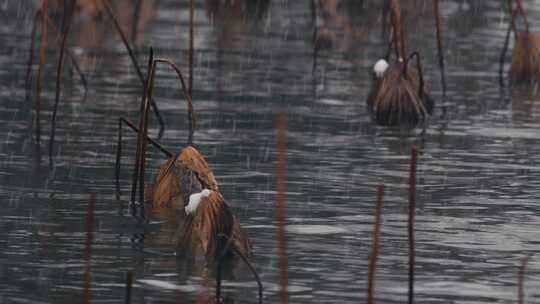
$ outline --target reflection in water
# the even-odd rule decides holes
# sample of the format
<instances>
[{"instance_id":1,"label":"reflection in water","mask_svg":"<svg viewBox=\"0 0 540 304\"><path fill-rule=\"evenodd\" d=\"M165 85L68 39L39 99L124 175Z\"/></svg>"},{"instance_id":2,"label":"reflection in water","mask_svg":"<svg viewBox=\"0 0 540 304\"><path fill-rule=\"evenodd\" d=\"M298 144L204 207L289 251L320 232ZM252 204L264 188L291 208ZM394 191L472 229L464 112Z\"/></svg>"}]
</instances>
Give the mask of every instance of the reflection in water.
<instances>
[{"instance_id":1,"label":"reflection in water","mask_svg":"<svg viewBox=\"0 0 540 304\"><path fill-rule=\"evenodd\" d=\"M381 1L354 1L336 5L339 19L318 9L319 26L325 25L337 35L333 49L319 52L316 83L313 87L313 24L308 1L269 1L260 18L240 12L224 14L227 1L221 1L221 11L211 18L196 18L195 94L198 117L197 146L212 165L224 196L235 198L230 204L253 240L253 261L263 280L266 304L280 301L276 203L277 178L276 113L287 112L286 218L288 298L293 303L357 303L364 300L372 231L373 191L375 184L386 184L375 296L380 303L406 302L407 258L406 213L407 177L410 146L421 141L421 131L405 132L373 125L365 105L370 82L369 71L387 45L380 36ZM95 20L95 32L82 40L80 30L91 18L76 21L68 46L93 62L86 66L90 88L87 103L81 103L79 81L66 76L60 109L57 158L50 171L37 161L31 138L32 106L25 103L24 78L34 2L4 1L0 7L0 61L5 69L0 74L0 129L0 195L3 207L0 216L0 303L38 302L69 303L81 298L84 287L86 233L85 216L89 193L96 193L91 267L91 299L95 302L123 302L125 295L125 272L133 271L132 303L207 303L215 299L213 270L176 257L170 243L178 223L157 220L145 225L118 211L128 196L116 200L113 174L117 116L138 117L134 106L141 94L128 57L105 18ZM508 20L504 1L447 1L441 1L448 70L447 120L433 116L426 130L417 176L416 259L415 296L418 302L508 303L517 301L516 275L521 257L530 256L524 286L526 302L539 303L540 293L532 287L539 284L538 204L540 143L538 136L540 110L530 88L508 88L502 93L497 84L498 60ZM162 0L152 2L152 18L138 30L139 47L152 45L160 55L176 60L184 71L188 62L181 56L187 45L188 1ZM426 53L426 76L435 99L441 96L430 2L424 1L403 1L409 33L407 44ZM179 107L174 73L166 73L156 82L157 102L162 106L167 126L162 142L167 147L182 147L185 137L186 110ZM238 303L254 303L258 292L247 267L240 263L227 272L223 285L223 297ZM54 62L49 60L43 74L44 122L51 117L49 105L54 94ZM533 0L526 1L532 29L539 24L540 13ZM368 30L366 37L355 41L345 27L359 28L365 22ZM149 152L149 168L157 168L165 159L157 152ZM125 169L120 182L122 193L128 193L131 175ZM135 151L135 136L127 135L126 149ZM205 16L207 3L199 2L196 16ZM152 138L159 132L153 118L149 125ZM242 20L220 21L218 17L228 14ZM46 54L54 58L54 34ZM130 1L113 1L118 7ZM88 46L73 48L90 40Z\"/></svg>"},{"instance_id":2,"label":"reflection in water","mask_svg":"<svg viewBox=\"0 0 540 304\"><path fill-rule=\"evenodd\" d=\"M245 43L238 35L248 32L252 28L256 28L264 16L271 0L206 0L205 5L206 15L215 28L218 36L217 43L218 49L229 48L233 47L238 48L245 47Z\"/></svg>"}]
</instances>

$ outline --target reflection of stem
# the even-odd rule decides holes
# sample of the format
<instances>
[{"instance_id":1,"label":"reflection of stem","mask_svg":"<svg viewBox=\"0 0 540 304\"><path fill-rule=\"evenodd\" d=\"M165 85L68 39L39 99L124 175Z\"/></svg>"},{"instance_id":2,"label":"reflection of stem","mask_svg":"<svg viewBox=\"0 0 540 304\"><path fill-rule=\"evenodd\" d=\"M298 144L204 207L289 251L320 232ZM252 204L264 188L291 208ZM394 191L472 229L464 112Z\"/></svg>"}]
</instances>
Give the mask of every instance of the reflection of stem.
<instances>
[{"instance_id":1,"label":"reflection of stem","mask_svg":"<svg viewBox=\"0 0 540 304\"><path fill-rule=\"evenodd\" d=\"M126 304L130 304L131 302L131 294L133 279L133 272L129 271L126 275L126 291L125 302Z\"/></svg>"},{"instance_id":2,"label":"reflection of stem","mask_svg":"<svg viewBox=\"0 0 540 304\"><path fill-rule=\"evenodd\" d=\"M92 250L93 236L94 222L94 218L95 200L96 202L95 194L91 194L90 201L87 207L86 220L86 238L84 256L85 263L84 282L84 286L82 298L83 298L83 303L90 304L91 290L91 264Z\"/></svg>"},{"instance_id":3,"label":"reflection of stem","mask_svg":"<svg viewBox=\"0 0 540 304\"><path fill-rule=\"evenodd\" d=\"M414 292L414 278L415 256L415 249L414 226L415 217L416 201L416 172L417 154L417 150L414 146L411 151L410 173L409 178L409 200L408 223L409 251L409 280L408 303L413 304Z\"/></svg>"},{"instance_id":4,"label":"reflection of stem","mask_svg":"<svg viewBox=\"0 0 540 304\"><path fill-rule=\"evenodd\" d=\"M277 126L277 177L276 186L277 192L276 196L277 202L277 212L276 217L278 228L277 236L278 246L278 254L279 280L280 290L279 292L281 303L288 303L288 272L287 245L285 235L286 202L286 162L287 128L286 113L280 113L278 117Z\"/></svg>"},{"instance_id":5,"label":"reflection of stem","mask_svg":"<svg viewBox=\"0 0 540 304\"><path fill-rule=\"evenodd\" d=\"M509 26L505 37L505 41L503 47L499 60L499 83L502 88L504 85L504 79L503 75L504 71L504 67L506 56L506 51L507 53L510 38L513 28L513 20ZM512 15L512 20L514 15L514 13L513 12Z\"/></svg>"},{"instance_id":6,"label":"reflection of stem","mask_svg":"<svg viewBox=\"0 0 540 304\"><path fill-rule=\"evenodd\" d=\"M437 0L433 0L436 28L437 44L439 56L439 63L441 75L441 80L442 84L443 94L444 96L446 93L446 86L445 67L442 38L441 21L439 9L439 1Z\"/></svg>"},{"instance_id":7,"label":"reflection of stem","mask_svg":"<svg viewBox=\"0 0 540 304\"><path fill-rule=\"evenodd\" d=\"M316 87L316 75L318 47L317 46L317 37L318 33L317 24L316 19L317 21L317 5L316 0L312 0L310 6L313 31L312 41L314 49L313 50L312 74L314 87L315 85Z\"/></svg>"},{"instance_id":8,"label":"reflection of stem","mask_svg":"<svg viewBox=\"0 0 540 304\"><path fill-rule=\"evenodd\" d=\"M48 0L43 0L41 10L42 11L41 18L41 31L39 47L39 62L37 79L36 88L36 100L35 104L36 122L36 142L39 146L40 140L41 131L40 127L41 99L42 80L45 61L45 50L47 38L47 22L48 4Z\"/></svg>"},{"instance_id":9,"label":"reflection of stem","mask_svg":"<svg viewBox=\"0 0 540 304\"><path fill-rule=\"evenodd\" d=\"M56 120L58 108L59 101L61 92L62 78L62 71L64 60L64 56L66 45L67 39L71 25L75 7L76 5L76 0L72 0L69 8L66 7L67 3L64 4L64 15L62 27L62 34L61 45L57 68L56 82L55 95L55 99L53 109L51 124L51 130L49 144L49 158L52 165L52 158L54 145L56 125Z\"/></svg>"},{"instance_id":10,"label":"reflection of stem","mask_svg":"<svg viewBox=\"0 0 540 304\"><path fill-rule=\"evenodd\" d=\"M512 1L514 0L508 0L508 8L511 19L511 28L514 33L516 33L515 15L514 11L513 10L513 6Z\"/></svg>"},{"instance_id":11,"label":"reflection of stem","mask_svg":"<svg viewBox=\"0 0 540 304\"><path fill-rule=\"evenodd\" d=\"M143 0L135 0L134 10L133 14L132 27L131 37L132 43L134 43L135 44L137 39L138 29L140 14L141 9Z\"/></svg>"},{"instance_id":12,"label":"reflection of stem","mask_svg":"<svg viewBox=\"0 0 540 304\"><path fill-rule=\"evenodd\" d=\"M127 50L140 82L144 86L146 82L145 81L144 76L141 70L140 66L132 49L130 46L126 36L113 12L113 10L110 5L109 0L102 0L103 5L104 3L105 10L110 19L112 20L117 32L120 36L123 43ZM155 101L152 98L151 102L151 106L157 119L160 126L160 138L164 128L164 123Z\"/></svg>"},{"instance_id":13,"label":"reflection of stem","mask_svg":"<svg viewBox=\"0 0 540 304\"><path fill-rule=\"evenodd\" d=\"M529 33L529 25L527 15L523 7L522 0L516 0L517 6L516 10L518 10L523 18L524 20L525 25L525 29L526 33Z\"/></svg>"},{"instance_id":14,"label":"reflection of stem","mask_svg":"<svg viewBox=\"0 0 540 304\"><path fill-rule=\"evenodd\" d=\"M373 304L373 297L375 278L376 265L379 251L379 237L380 233L381 217L382 201L384 190L384 185L379 185L377 193L377 201L376 205L374 226L373 239L372 252L369 264L368 281L368 295L367 304Z\"/></svg>"},{"instance_id":15,"label":"reflection of stem","mask_svg":"<svg viewBox=\"0 0 540 304\"><path fill-rule=\"evenodd\" d=\"M88 83L84 74L77 61L77 59L75 55L69 49L65 49L66 54L70 59L76 72L78 73L80 78L81 78L81 82L85 90L85 96L88 89ZM45 16L45 17L47 21L47 25L58 35L61 35L61 31L57 28L48 15ZM35 14L37 15L41 15L41 10L40 10ZM32 62L31 60L29 64Z\"/></svg>"},{"instance_id":16,"label":"reflection of stem","mask_svg":"<svg viewBox=\"0 0 540 304\"><path fill-rule=\"evenodd\" d=\"M524 302L524 278L528 261L528 257L526 257L522 259L518 274L518 304L523 304Z\"/></svg>"},{"instance_id":17,"label":"reflection of stem","mask_svg":"<svg viewBox=\"0 0 540 304\"><path fill-rule=\"evenodd\" d=\"M192 96L193 80L193 57L194 39L193 35L194 35L193 29L194 15L194 0L190 0L189 15L189 60L188 58L189 64L189 85L188 89L189 91L189 95Z\"/></svg>"},{"instance_id":18,"label":"reflection of stem","mask_svg":"<svg viewBox=\"0 0 540 304\"><path fill-rule=\"evenodd\" d=\"M28 102L30 95L30 78L33 62L33 53L35 42L35 38L37 30L37 26L38 20L41 16L41 9L35 13L33 21L33 25L31 35L31 41L29 55L25 80L26 97L26 101Z\"/></svg>"}]
</instances>

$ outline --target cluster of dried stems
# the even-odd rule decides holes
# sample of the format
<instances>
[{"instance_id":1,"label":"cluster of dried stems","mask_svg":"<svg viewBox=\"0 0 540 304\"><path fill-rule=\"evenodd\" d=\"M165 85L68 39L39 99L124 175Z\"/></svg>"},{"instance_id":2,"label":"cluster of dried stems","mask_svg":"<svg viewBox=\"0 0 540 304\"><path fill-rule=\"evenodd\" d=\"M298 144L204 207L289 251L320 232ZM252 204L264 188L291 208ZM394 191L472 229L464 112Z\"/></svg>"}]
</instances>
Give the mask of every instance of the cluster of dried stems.
<instances>
[{"instance_id":1,"label":"cluster of dried stems","mask_svg":"<svg viewBox=\"0 0 540 304\"><path fill-rule=\"evenodd\" d=\"M193 215L188 215L184 222L178 244L178 251L187 254L205 256L208 261L216 264L219 274L224 260L234 255L240 257L253 272L259 287L260 302L262 302L262 284L258 275L248 260L251 250L249 239L220 192L211 169L205 159L193 145L193 136L195 125L194 111L191 99L193 56L193 26L194 0L190 0L190 17L189 88L187 88L179 68L172 62L166 59L154 59L151 49L145 78L134 51L114 14L113 9L108 0L90 1L96 5L96 13L104 11L112 21L127 50L143 89L138 127L123 116L119 118L119 127L116 170L117 190L119 195L120 160L122 155L122 128L124 124L138 134L131 197L131 209L134 215L146 219L144 199L147 198L153 213L159 216L160 212L177 212L183 209L190 195L206 189L212 190L211 195L205 199ZM148 135L149 108L153 109L160 125L160 136L163 130L163 121L153 98L154 81L158 64L171 67L176 73L180 81L182 92L188 104L188 120L189 134L187 146L179 154L173 154ZM49 0L42 0L40 9L35 14L31 45L31 49L26 78L27 98L30 91L30 76L33 64L34 41L37 34L37 23L41 21L41 33L39 47L39 61L36 88L36 142L39 147L41 136L41 95L47 33L48 28L54 29L61 37L59 60L57 67L55 98L49 146L49 155L52 163L53 148L55 135L57 111L61 94L63 65L65 52L71 59L77 71L80 71L75 57L67 48L68 36L76 5L80 4L75 0L60 2L51 1L52 5L64 7L64 16L61 29L56 29L49 17ZM153 185L146 187L144 183L147 143L156 147L169 158L160 169ZM91 200L87 229L90 239L87 243L87 253L91 254L94 199ZM90 263L85 274L85 286L84 301L90 303ZM133 274L129 273L127 278L126 301L130 302ZM84 75L80 73L86 93L87 85ZM139 14L140 0L136 6L135 17ZM135 202L137 191L139 195L139 203ZM131 37L137 35L135 26ZM218 287L216 292L219 301L220 291ZM220 287L220 275L216 285Z\"/></svg>"},{"instance_id":2,"label":"cluster of dried stems","mask_svg":"<svg viewBox=\"0 0 540 304\"><path fill-rule=\"evenodd\" d=\"M55 88L55 97L53 107L51 122L51 128L49 142L49 159L52 164L56 131L56 124L58 108L60 102L62 86L62 75L65 58L65 54L70 58L74 68L80 76L85 92L85 98L88 87L87 81L78 64L76 56L67 48L68 37L73 20L76 8L80 6L86 7L90 7L95 14L104 10L112 21L123 42L127 49L141 83L144 84L144 78L137 60L133 51L113 12L113 10L108 0L97 0L76 2L77 0L56 1L42 0L40 8L36 12L34 18L31 37L30 54L27 68L25 84L27 92L27 100L30 100L31 82L31 74L34 60L33 51L35 44L35 39L37 34L38 22L40 26L39 55L38 71L37 71L35 95L35 134L36 144L39 146L41 142L41 121L42 99L43 75L46 58L45 53L47 45L48 29L52 29L56 34L60 36L60 48L57 66ZM49 14L51 4L55 8L61 7L64 11L61 28L59 30L50 19ZM160 130L162 133L164 127L164 123L154 101L152 101L152 106L160 124ZM137 17L139 14L140 5L137 5L134 13ZM138 4L142 0L138 0ZM135 27L133 31L137 31Z\"/></svg>"},{"instance_id":3,"label":"cluster of dried stems","mask_svg":"<svg viewBox=\"0 0 540 304\"><path fill-rule=\"evenodd\" d=\"M193 145L195 118L191 97L193 80L193 25L194 1L190 0L190 12L189 85L186 86L180 69L172 62L166 59L155 59L151 49L145 78L134 53L114 14L108 0L97 0L99 10L104 9L113 22L127 50L143 88L138 127L123 116L119 118L116 173L117 191L119 196L120 161L122 154L122 126L126 125L138 135L131 193L131 211L142 210L141 217L146 218L144 201L149 203L151 213L158 216L173 210L178 211L184 208L191 194L207 189L212 190L194 215L186 217L177 247L181 253L205 257L216 264L216 302L221 301L221 271L223 260L236 254L245 261L254 274L259 287L259 302L262 303L262 286L259 276L248 260L252 249L249 239L220 192L212 170L202 155ZM407 56L405 45L404 29L399 0L388 0L392 22L392 42L395 52L395 59L381 79L376 79L368 101L377 122L383 125L415 126L432 113L433 103L426 91L419 54L415 52ZM153 97L154 81L158 64L163 64L173 69L178 76L182 93L188 104L188 123L189 133L187 146L175 155L148 136L148 121L149 109L153 108L162 132L164 124ZM57 66L55 99L52 119L49 152L52 158L57 111L61 93L62 73L65 54L70 58L80 75L86 92L87 82L78 65L75 56L65 47L77 0L70 1L64 7L64 16L61 29L55 28L48 16L48 0L42 0L40 9L35 14L31 45L33 51L38 22L42 23L39 44L39 61L36 84L36 141L39 145L41 135L40 122L42 81L48 28L52 29L60 35L60 52ZM530 32L526 14L520 0L516 0L518 9L512 10L512 0L509 1L512 21L507 36L513 31L515 35L515 44L512 56L511 77L516 81L540 79L540 35ZM281 227L278 233L280 248L280 298L282 303L288 302L286 244L284 231L285 215L285 177L286 122L283 114L279 119L278 156L278 207L277 220ZM417 150L413 147L409 181L409 213L408 217L409 255L409 285L408 302L413 304L415 258L414 223L416 204L416 168ZM379 249L382 201L384 190L382 185L378 187L372 251L369 264L367 301L373 304L376 266ZM153 184L146 186L144 180L147 149L147 143L152 144L169 158L160 168ZM85 259L90 261L94 216L95 196L91 197L87 214L87 237ZM438 1L434 0L434 6L442 86L446 88L439 16ZM90 302L90 265L87 261L83 302ZM521 304L523 300L523 280L527 259L523 259L518 278L519 286L518 297ZM126 279L126 303L130 303L133 272L128 272ZM30 91L30 77L34 57L30 55L26 78L26 89ZM518 32L515 19L518 14L524 18L525 30ZM409 61L416 57L415 70ZM500 61L503 63L507 42ZM137 35L135 26L131 37ZM140 198L136 204L137 189Z\"/></svg>"},{"instance_id":4,"label":"cluster of dried stems","mask_svg":"<svg viewBox=\"0 0 540 304\"><path fill-rule=\"evenodd\" d=\"M427 92L423 78L423 73L420 56L418 52L407 55L405 44L405 38L402 14L399 0L388 0L387 5L391 13L392 39L390 46L394 46L395 59L381 78L374 78L372 89L368 97L368 105L377 123L381 125L392 126L413 127L424 121L433 112L433 102ZM439 62L441 70L441 79L444 92L446 86L444 72L444 58L442 54L442 44L438 1L434 0L434 5L437 39L437 44L439 51ZM416 57L415 67L410 61ZM390 59L390 52L385 58Z\"/></svg>"}]
</instances>

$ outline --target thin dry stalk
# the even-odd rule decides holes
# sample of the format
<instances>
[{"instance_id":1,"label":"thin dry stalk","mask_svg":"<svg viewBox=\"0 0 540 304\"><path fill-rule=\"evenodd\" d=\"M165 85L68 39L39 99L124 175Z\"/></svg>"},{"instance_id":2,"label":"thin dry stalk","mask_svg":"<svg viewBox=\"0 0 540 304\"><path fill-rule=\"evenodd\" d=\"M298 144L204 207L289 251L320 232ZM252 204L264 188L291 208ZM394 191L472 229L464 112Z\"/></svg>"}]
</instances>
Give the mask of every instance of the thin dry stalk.
<instances>
[{"instance_id":1,"label":"thin dry stalk","mask_svg":"<svg viewBox=\"0 0 540 304\"><path fill-rule=\"evenodd\" d=\"M150 80L150 76L152 72L153 62L153 50L151 47L150 51L147 70L148 74L147 79L144 84L143 92L140 107L139 128L140 132L138 133L136 155L133 176L132 181L131 202L134 204L137 190L137 185L139 176L139 172L142 160L141 161L142 147L142 138L144 135L144 131L143 133L146 118L145 115L145 108L147 96L147 91L148 83Z\"/></svg>"},{"instance_id":2,"label":"thin dry stalk","mask_svg":"<svg viewBox=\"0 0 540 304\"><path fill-rule=\"evenodd\" d=\"M372 253L370 258L368 274L368 295L367 299L368 304L373 304L374 294L375 276L377 260L379 252L379 240L381 221L381 217L382 203L384 191L384 185L379 185L377 192L377 200L375 212L374 230L373 235Z\"/></svg>"},{"instance_id":3,"label":"thin dry stalk","mask_svg":"<svg viewBox=\"0 0 540 304\"><path fill-rule=\"evenodd\" d=\"M43 73L45 62L45 56L47 37L47 22L48 4L48 0L43 0L41 10L41 33L39 47L39 62L37 79L36 86L36 99L35 103L36 123L36 142L39 146L40 143L41 131L41 97L42 83Z\"/></svg>"},{"instance_id":4,"label":"thin dry stalk","mask_svg":"<svg viewBox=\"0 0 540 304\"><path fill-rule=\"evenodd\" d=\"M505 37L505 41L504 42L502 51L499 60L499 78L500 86L504 86L504 80L503 76L504 68L505 61L511 34L513 30L513 18L512 16L512 21L508 27ZM513 16L513 13L510 14Z\"/></svg>"},{"instance_id":5,"label":"thin dry stalk","mask_svg":"<svg viewBox=\"0 0 540 304\"><path fill-rule=\"evenodd\" d=\"M147 83L145 103L144 112L144 127L142 130L141 157L139 175L139 184L140 182L139 191L139 201L144 202L145 194L144 196L145 186L145 181L144 177L145 175L146 153L147 149L148 127L148 117L150 106L150 100L152 95L154 84L156 64L157 63L153 62L150 72L149 79Z\"/></svg>"},{"instance_id":6,"label":"thin dry stalk","mask_svg":"<svg viewBox=\"0 0 540 304\"><path fill-rule=\"evenodd\" d=\"M127 50L130 58L132 62L138 77L141 83L141 85L146 86L146 82L137 59L128 41L126 36L113 12L113 10L110 5L109 0L101 0L105 8L105 10L110 19L112 20L116 30L119 34L123 43ZM163 131L164 127L164 123L156 103L152 98L151 102L151 106L158 121L160 128L160 135Z\"/></svg>"},{"instance_id":7,"label":"thin dry stalk","mask_svg":"<svg viewBox=\"0 0 540 304\"><path fill-rule=\"evenodd\" d=\"M140 143L138 146L139 153L138 164L139 169L135 172L138 174L139 188L139 200L143 202L145 197L144 193L145 189L144 184L145 164L146 160L146 140L148 137L148 113L153 92L153 86L157 64L160 63L165 63L174 69L180 81L183 93L188 103L188 119L189 125L188 146L192 146L193 142L193 136L195 125L195 120L192 102L190 95L187 93L184 80L180 69L171 61L164 59L159 59L153 60L153 51L151 50L150 59L152 63L149 66L150 73L145 90L145 98L143 98L143 105L140 124L138 129L143 131L139 133Z\"/></svg>"},{"instance_id":8,"label":"thin dry stalk","mask_svg":"<svg viewBox=\"0 0 540 304\"><path fill-rule=\"evenodd\" d=\"M412 147L411 152L410 172L409 177L409 201L408 224L409 254L409 282L408 299L408 303L410 304L414 303L414 279L415 257L415 246L414 225L415 221L416 201L416 178L417 156L417 151L416 147Z\"/></svg>"},{"instance_id":9,"label":"thin dry stalk","mask_svg":"<svg viewBox=\"0 0 540 304\"><path fill-rule=\"evenodd\" d=\"M260 277L255 269L247 257L237 246L233 244L232 248L235 253L241 258L248 267L253 274L258 286L258 290L259 302L257 303L262 304L263 302L263 286Z\"/></svg>"},{"instance_id":10,"label":"thin dry stalk","mask_svg":"<svg viewBox=\"0 0 540 304\"><path fill-rule=\"evenodd\" d=\"M277 234L278 248L279 287L280 286L279 294L280 303L288 303L288 269L287 246L287 242L285 232L286 206L286 161L287 139L287 121L285 113L280 113L278 117L277 126L277 168L276 173L277 177L276 184L277 195L276 217L278 228Z\"/></svg>"},{"instance_id":11,"label":"thin dry stalk","mask_svg":"<svg viewBox=\"0 0 540 304\"><path fill-rule=\"evenodd\" d=\"M61 91L62 71L64 60L64 56L66 45L67 39L71 25L74 12L76 4L76 0L72 0L70 5L71 6L67 7L67 2L64 6L64 14L62 28L63 29L61 41L61 45L57 68L56 81L55 96L55 100L53 110L51 125L51 131L49 143L49 158L52 162L53 149L54 147L56 124L56 120L58 107Z\"/></svg>"},{"instance_id":12,"label":"thin dry stalk","mask_svg":"<svg viewBox=\"0 0 540 304\"><path fill-rule=\"evenodd\" d=\"M402 18L400 2L399 0L391 0L390 6L392 15L392 21L394 42L395 50L397 59L405 60L406 53L404 33L403 19Z\"/></svg>"},{"instance_id":13,"label":"thin dry stalk","mask_svg":"<svg viewBox=\"0 0 540 304\"><path fill-rule=\"evenodd\" d=\"M77 59L73 52L66 48L64 51L71 61L75 70L81 79L81 82L86 93L88 90L88 83L84 74L78 63ZM47 25L58 35L62 36L62 34L60 31L52 21L48 15L45 16L45 17L47 21ZM39 10L39 13L41 13L41 10Z\"/></svg>"},{"instance_id":14,"label":"thin dry stalk","mask_svg":"<svg viewBox=\"0 0 540 304\"><path fill-rule=\"evenodd\" d=\"M526 268L528 263L528 257L524 257L521 262L521 265L519 269L518 276L518 304L523 304L524 302L524 277L526 272Z\"/></svg>"},{"instance_id":15,"label":"thin dry stalk","mask_svg":"<svg viewBox=\"0 0 540 304\"><path fill-rule=\"evenodd\" d=\"M130 121L124 117L120 117L118 121L118 131L116 157L115 170L116 194L119 199L120 195L120 185L119 183L121 167L122 146L123 138L123 124L127 125L128 127L138 135L140 130ZM174 155L170 151L160 144L151 138L147 137L148 142L165 154L166 157L171 157Z\"/></svg>"},{"instance_id":16,"label":"thin dry stalk","mask_svg":"<svg viewBox=\"0 0 540 304\"><path fill-rule=\"evenodd\" d=\"M223 263L228 256L230 250L237 254L248 267L254 276L254 278L258 286L258 293L259 299L258 303L261 304L263 303L263 287L262 282L259 275L255 269L242 249L239 249L235 243L234 238L234 234L228 236L223 234L218 237L226 239L226 244L223 249L217 260L216 277L216 303L221 303L221 281L222 267Z\"/></svg>"}]
</instances>

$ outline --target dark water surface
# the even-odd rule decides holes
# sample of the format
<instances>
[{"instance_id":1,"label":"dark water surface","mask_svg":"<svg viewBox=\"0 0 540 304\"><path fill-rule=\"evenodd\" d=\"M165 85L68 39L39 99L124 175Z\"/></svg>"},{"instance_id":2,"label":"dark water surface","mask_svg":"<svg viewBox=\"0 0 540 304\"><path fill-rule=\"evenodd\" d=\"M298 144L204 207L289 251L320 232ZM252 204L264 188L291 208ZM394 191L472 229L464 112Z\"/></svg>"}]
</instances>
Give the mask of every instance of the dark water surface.
<instances>
[{"instance_id":1,"label":"dark water surface","mask_svg":"<svg viewBox=\"0 0 540 304\"><path fill-rule=\"evenodd\" d=\"M270 1L266 9L241 11L223 7L210 14L210 1L197 1L196 18L194 101L198 122L195 142L212 167L223 192L252 239L255 253L253 261L264 283L266 304L278 302L278 265L276 207L276 123L279 112L287 113L287 217L288 289L291 303L364 303L377 184L386 184L379 265L377 270L376 297L380 303L404 303L407 291L407 189L410 149L413 144L421 147L418 169L417 252L417 303L513 303L517 298L517 273L521 258L530 255L525 281L527 303L540 302L540 241L538 237L540 184L539 98L526 89L501 90L498 84L498 59L508 22L502 1L441 1L446 49L448 85L447 100L442 104L430 1L403 0L410 50L418 49L424 56L427 80L438 105L423 137L420 130L408 132L379 127L370 120L365 101L370 87L370 70L382 51L379 1L348 1L336 11L319 12L317 33L330 31L335 38L332 49L313 51L313 23L309 1ZM33 136L33 99L25 101L24 81L34 6L31 1L0 0L0 199L0 303L77 303L88 289L93 303L120 303L124 300L125 272L134 271L133 303L206 303L213 293L213 277L205 267L190 265L172 255L174 247L163 241L165 223L138 224L126 210L134 152L124 154L120 202L115 197L114 172L117 118L124 115L136 121L141 90L136 74L117 35L105 17L95 27L89 19L77 18L69 44L90 81L87 98L76 74L67 73L60 107L54 168L50 169L47 154L57 55L57 37L51 31L45 72L42 160L38 159ZM187 75L188 16L187 1L152 1L142 14L137 46L141 63L145 61L144 50L153 45L158 56L176 60ZM171 71L159 69L155 96L168 125L161 142L175 152L186 143L186 107ZM248 269L240 264L224 283L228 303L256 303L257 290ZM95 219L91 249L87 246L86 215L91 194L96 194ZM540 31L539 1L527 0L533 31ZM166 158L152 151L147 181ZM126 151L135 151L135 136L127 135ZM152 115L151 134L157 136L158 126Z\"/></svg>"}]
</instances>

